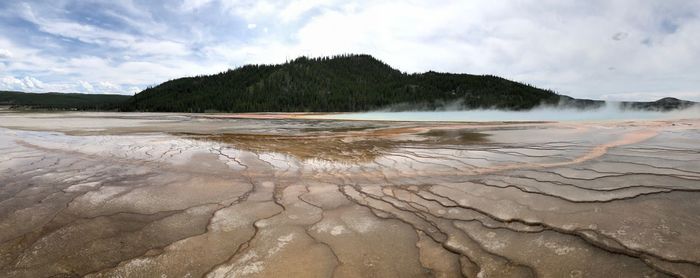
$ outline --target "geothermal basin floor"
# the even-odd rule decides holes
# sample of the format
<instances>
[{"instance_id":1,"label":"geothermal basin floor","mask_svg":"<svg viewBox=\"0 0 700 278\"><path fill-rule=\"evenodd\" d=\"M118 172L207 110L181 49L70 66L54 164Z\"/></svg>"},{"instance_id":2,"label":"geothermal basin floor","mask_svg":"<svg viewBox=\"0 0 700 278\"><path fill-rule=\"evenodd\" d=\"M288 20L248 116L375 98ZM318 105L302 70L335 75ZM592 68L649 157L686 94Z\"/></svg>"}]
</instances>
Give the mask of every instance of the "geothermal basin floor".
<instances>
[{"instance_id":1,"label":"geothermal basin floor","mask_svg":"<svg viewBox=\"0 0 700 278\"><path fill-rule=\"evenodd\" d=\"M332 277L698 277L700 264L700 119L557 123L437 123L318 120L279 116L260 119L206 115L129 113L0 113L0 277Z\"/></svg>"}]
</instances>

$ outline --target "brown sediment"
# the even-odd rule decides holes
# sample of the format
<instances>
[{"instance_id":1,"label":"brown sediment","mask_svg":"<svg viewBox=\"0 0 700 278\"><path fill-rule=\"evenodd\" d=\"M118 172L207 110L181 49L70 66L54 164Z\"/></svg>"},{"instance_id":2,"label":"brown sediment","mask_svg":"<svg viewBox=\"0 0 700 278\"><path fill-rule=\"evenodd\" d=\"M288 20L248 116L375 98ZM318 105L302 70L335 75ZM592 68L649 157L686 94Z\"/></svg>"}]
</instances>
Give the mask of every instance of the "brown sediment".
<instances>
[{"instance_id":1,"label":"brown sediment","mask_svg":"<svg viewBox=\"0 0 700 278\"><path fill-rule=\"evenodd\" d=\"M488 142L488 134L484 133L475 132L470 129L432 129L427 132L423 133L419 135L430 137L431 140L443 144L467 144L484 143Z\"/></svg>"},{"instance_id":2,"label":"brown sediment","mask_svg":"<svg viewBox=\"0 0 700 278\"><path fill-rule=\"evenodd\" d=\"M700 185L699 121L614 123L486 125L471 124L322 122L299 120L180 120L163 125L135 124L124 129L79 133L84 122L57 115L63 123L62 131L72 130L81 136L0 128L0 277L86 276L91 277L234 277L245 276L270 277L288 276L305 277L465 277L694 277L700 270L700 237ZM24 130L32 130L35 120L26 120Z\"/></svg>"},{"instance_id":3,"label":"brown sediment","mask_svg":"<svg viewBox=\"0 0 700 278\"><path fill-rule=\"evenodd\" d=\"M475 132L463 129L432 129L428 127L418 128L392 128L370 129L361 126L360 128L341 128L333 130L330 134L326 130L310 129L303 129L304 135L237 134L225 134L207 135L187 133L177 133L173 134L186 138L224 143L240 149L257 153L278 153L293 156L301 160L317 159L322 160L345 162L370 162L384 153L407 144L420 144L427 145L446 144L459 145L481 143L487 142L487 134ZM401 138L406 135L419 135L414 138Z\"/></svg>"},{"instance_id":4,"label":"brown sediment","mask_svg":"<svg viewBox=\"0 0 700 278\"><path fill-rule=\"evenodd\" d=\"M346 162L367 162L371 161L383 152L397 145L397 142L385 140L376 140L365 138L355 138L352 140L343 140L349 136L320 136L316 137L312 136L277 136L250 134L224 134L220 135L182 135L186 138L201 140L218 142L233 146L238 149L244 150L256 153L277 153L292 156L301 160L308 160L313 159Z\"/></svg>"}]
</instances>

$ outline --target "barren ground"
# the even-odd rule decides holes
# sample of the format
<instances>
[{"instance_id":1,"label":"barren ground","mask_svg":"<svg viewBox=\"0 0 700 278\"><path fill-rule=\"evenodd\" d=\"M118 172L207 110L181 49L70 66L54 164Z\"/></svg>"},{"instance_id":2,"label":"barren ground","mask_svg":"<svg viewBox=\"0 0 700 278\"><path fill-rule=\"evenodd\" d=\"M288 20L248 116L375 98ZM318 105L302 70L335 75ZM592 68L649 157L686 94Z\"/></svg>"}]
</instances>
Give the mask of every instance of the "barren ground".
<instances>
[{"instance_id":1,"label":"barren ground","mask_svg":"<svg viewBox=\"0 0 700 278\"><path fill-rule=\"evenodd\" d=\"M63 113L0 113L0 277L201 277L417 277L698 277L700 264L700 120L585 123L435 123L335 121L300 119L283 115L241 118L176 114Z\"/></svg>"}]
</instances>

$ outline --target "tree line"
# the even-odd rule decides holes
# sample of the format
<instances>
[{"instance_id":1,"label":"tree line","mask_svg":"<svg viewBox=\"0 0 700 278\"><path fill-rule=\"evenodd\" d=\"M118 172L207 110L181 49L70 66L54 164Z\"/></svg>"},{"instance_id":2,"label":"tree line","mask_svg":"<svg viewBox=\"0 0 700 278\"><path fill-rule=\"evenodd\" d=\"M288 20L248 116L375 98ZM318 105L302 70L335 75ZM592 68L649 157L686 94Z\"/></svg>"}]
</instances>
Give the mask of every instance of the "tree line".
<instances>
[{"instance_id":1,"label":"tree line","mask_svg":"<svg viewBox=\"0 0 700 278\"><path fill-rule=\"evenodd\" d=\"M551 91L489 75L456 74L431 72L411 74L403 73L368 55L339 55L331 57L310 58L302 57L277 65L247 65L214 75L189 77L172 80L147 89L135 95L119 108L124 111L179 112L338 112L363 111L395 107L406 109L438 109L448 103L456 103L463 108L493 108L515 110L529 109L542 104L557 104L561 96Z\"/></svg>"}]
</instances>

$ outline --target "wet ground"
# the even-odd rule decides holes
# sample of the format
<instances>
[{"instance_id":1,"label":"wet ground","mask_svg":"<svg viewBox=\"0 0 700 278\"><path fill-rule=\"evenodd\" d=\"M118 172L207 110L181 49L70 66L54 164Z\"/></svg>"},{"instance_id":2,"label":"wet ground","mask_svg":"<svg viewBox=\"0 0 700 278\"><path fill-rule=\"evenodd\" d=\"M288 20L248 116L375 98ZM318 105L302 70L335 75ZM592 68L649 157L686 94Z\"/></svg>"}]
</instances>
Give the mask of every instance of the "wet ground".
<instances>
[{"instance_id":1,"label":"wet ground","mask_svg":"<svg viewBox=\"0 0 700 278\"><path fill-rule=\"evenodd\" d=\"M442 123L335 121L300 119L233 119L214 115L86 113L4 113L0 115L0 277L247 277L425 277L697 277L700 269L700 120L691 120L585 123Z\"/></svg>"}]
</instances>

